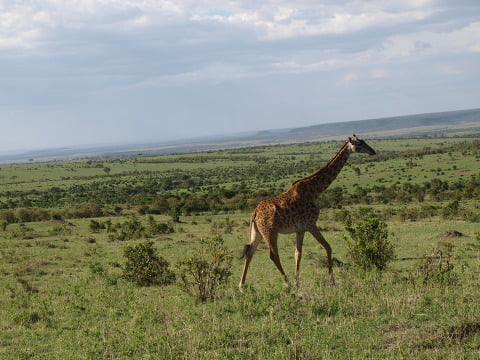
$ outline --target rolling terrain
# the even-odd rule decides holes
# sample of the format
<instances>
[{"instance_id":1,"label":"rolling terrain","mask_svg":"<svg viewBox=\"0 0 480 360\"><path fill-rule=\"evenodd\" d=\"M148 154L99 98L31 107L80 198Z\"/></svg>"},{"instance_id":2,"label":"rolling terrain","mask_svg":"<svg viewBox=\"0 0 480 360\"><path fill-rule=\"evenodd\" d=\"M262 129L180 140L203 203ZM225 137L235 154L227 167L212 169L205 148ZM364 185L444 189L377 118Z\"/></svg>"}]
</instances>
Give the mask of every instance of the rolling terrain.
<instances>
[{"instance_id":1,"label":"rolling terrain","mask_svg":"<svg viewBox=\"0 0 480 360\"><path fill-rule=\"evenodd\" d=\"M366 138L410 137L415 136L423 137L449 135L463 135L471 133L480 132L480 109L473 109L445 112L421 114L404 116L344 122L330 123L306 127L268 130L244 134L228 134L220 136L187 139L162 143L113 145L108 146L75 147L69 148L37 150L20 153L0 154L0 164L39 162L106 157L119 157L179 153L220 149L236 148L272 144L282 144L312 141L322 141L343 139L353 133L357 133Z\"/></svg>"}]
</instances>

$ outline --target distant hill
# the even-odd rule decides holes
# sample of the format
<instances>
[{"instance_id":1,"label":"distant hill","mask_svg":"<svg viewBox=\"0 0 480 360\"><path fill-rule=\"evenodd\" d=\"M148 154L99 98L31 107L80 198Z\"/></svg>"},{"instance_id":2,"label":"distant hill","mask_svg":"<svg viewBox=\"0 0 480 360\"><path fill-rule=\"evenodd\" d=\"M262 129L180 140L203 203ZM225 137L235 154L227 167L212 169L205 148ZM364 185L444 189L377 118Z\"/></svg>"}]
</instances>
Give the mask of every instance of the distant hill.
<instances>
[{"instance_id":1,"label":"distant hill","mask_svg":"<svg viewBox=\"0 0 480 360\"><path fill-rule=\"evenodd\" d=\"M314 134L318 137L322 138L339 136L339 134L360 133L364 136L386 137L393 136L417 136L440 135L450 134L465 131L478 131L480 128L480 109L421 114L405 116L336 123L318 125L291 130L291 136L301 137L305 137L309 134Z\"/></svg>"},{"instance_id":2,"label":"distant hill","mask_svg":"<svg viewBox=\"0 0 480 360\"><path fill-rule=\"evenodd\" d=\"M4 164L13 163L22 163L89 158L133 156L188 152L253 146L257 145L274 144L345 139L355 133L365 138L407 137L418 136L452 136L476 133L480 134L480 109L473 109L445 112L421 114L404 116L322 124L305 127L270 130L240 134L233 134L221 136L187 139L163 143L137 144L110 146L85 147L54 149L27 152L19 154L11 154L0 155L0 163Z\"/></svg>"}]
</instances>

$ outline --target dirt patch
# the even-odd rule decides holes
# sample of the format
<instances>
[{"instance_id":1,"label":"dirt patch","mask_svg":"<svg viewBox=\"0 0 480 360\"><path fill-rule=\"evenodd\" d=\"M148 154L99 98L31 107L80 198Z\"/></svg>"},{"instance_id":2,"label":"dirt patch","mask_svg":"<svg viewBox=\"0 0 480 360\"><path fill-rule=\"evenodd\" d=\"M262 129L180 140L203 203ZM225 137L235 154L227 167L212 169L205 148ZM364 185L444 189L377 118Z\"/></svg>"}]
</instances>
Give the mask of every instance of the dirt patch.
<instances>
[{"instance_id":1,"label":"dirt patch","mask_svg":"<svg viewBox=\"0 0 480 360\"><path fill-rule=\"evenodd\" d=\"M453 326L450 328L446 335L453 340L462 340L467 339L480 333L480 321L468 321L460 324L459 325Z\"/></svg>"},{"instance_id":2,"label":"dirt patch","mask_svg":"<svg viewBox=\"0 0 480 360\"><path fill-rule=\"evenodd\" d=\"M448 238L461 237L465 236L464 234L456 230L448 230L438 235L438 237L444 237Z\"/></svg>"}]
</instances>

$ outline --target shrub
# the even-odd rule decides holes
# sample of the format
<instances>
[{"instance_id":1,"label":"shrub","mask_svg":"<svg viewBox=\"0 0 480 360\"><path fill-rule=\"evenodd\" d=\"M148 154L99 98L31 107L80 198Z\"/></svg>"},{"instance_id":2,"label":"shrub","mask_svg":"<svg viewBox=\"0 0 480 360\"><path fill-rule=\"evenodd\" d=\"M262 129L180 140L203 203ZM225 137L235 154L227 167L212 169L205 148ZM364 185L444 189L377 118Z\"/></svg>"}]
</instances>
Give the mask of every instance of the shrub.
<instances>
[{"instance_id":1,"label":"shrub","mask_svg":"<svg viewBox=\"0 0 480 360\"><path fill-rule=\"evenodd\" d=\"M104 216L104 212L101 204L94 200L92 200L87 203L77 204L73 207L69 209L64 212L64 217L69 218L86 218L99 217Z\"/></svg>"},{"instance_id":2,"label":"shrub","mask_svg":"<svg viewBox=\"0 0 480 360\"><path fill-rule=\"evenodd\" d=\"M90 220L89 228L91 232L95 232L95 233L100 231L101 229L105 229L105 224L103 224L98 221L91 219L93 220Z\"/></svg>"},{"instance_id":3,"label":"shrub","mask_svg":"<svg viewBox=\"0 0 480 360\"><path fill-rule=\"evenodd\" d=\"M450 218L455 216L459 214L460 206L460 204L458 200L454 200L442 208L442 217L445 218Z\"/></svg>"},{"instance_id":4,"label":"shrub","mask_svg":"<svg viewBox=\"0 0 480 360\"><path fill-rule=\"evenodd\" d=\"M138 239L145 237L145 229L144 225L140 222L136 216L132 216L131 218L122 223L117 223L115 229L111 226L107 225L107 230L110 234L109 239L113 241L117 240L118 241L124 241Z\"/></svg>"},{"instance_id":5,"label":"shrub","mask_svg":"<svg viewBox=\"0 0 480 360\"><path fill-rule=\"evenodd\" d=\"M141 215L145 215L150 213L150 207L147 205L143 205L138 208L138 213Z\"/></svg>"},{"instance_id":6,"label":"shrub","mask_svg":"<svg viewBox=\"0 0 480 360\"><path fill-rule=\"evenodd\" d=\"M140 286L161 285L167 285L171 283L175 280L175 274L169 268L169 263L162 257L156 254L156 251L151 240L134 245L127 245L124 249L124 256L126 259L123 271L123 277L128 280L131 281Z\"/></svg>"},{"instance_id":7,"label":"shrub","mask_svg":"<svg viewBox=\"0 0 480 360\"><path fill-rule=\"evenodd\" d=\"M147 225L146 229L146 233L147 235L152 236L160 234L169 234L174 232L175 231L173 225L169 224L161 223L157 223L153 217L154 216L149 216Z\"/></svg>"},{"instance_id":8,"label":"shrub","mask_svg":"<svg viewBox=\"0 0 480 360\"><path fill-rule=\"evenodd\" d=\"M370 270L374 268L381 270L385 269L387 263L395 258L394 246L388 239L389 234L387 230L387 225L384 221L380 220L376 214L370 209L362 209L359 213L359 219L357 223L353 222L351 214L347 214L344 223L351 240L346 237L345 238L348 243L348 255L355 264L365 270Z\"/></svg>"},{"instance_id":9,"label":"shrub","mask_svg":"<svg viewBox=\"0 0 480 360\"><path fill-rule=\"evenodd\" d=\"M54 236L61 235L65 236L67 235L71 235L73 231L69 224L59 224L57 225L56 225L48 232L50 236Z\"/></svg>"},{"instance_id":10,"label":"shrub","mask_svg":"<svg viewBox=\"0 0 480 360\"><path fill-rule=\"evenodd\" d=\"M106 272L105 268L103 266L100 262L97 261L89 263L89 267L90 271L94 274L100 275L104 275Z\"/></svg>"},{"instance_id":11,"label":"shrub","mask_svg":"<svg viewBox=\"0 0 480 360\"><path fill-rule=\"evenodd\" d=\"M228 217L225 218L224 226L224 230L226 234L231 234L233 231L234 226L234 222Z\"/></svg>"},{"instance_id":12,"label":"shrub","mask_svg":"<svg viewBox=\"0 0 480 360\"><path fill-rule=\"evenodd\" d=\"M43 221L47 220L51 218L50 212L44 209L34 208L28 209L24 208L22 209L18 209L15 217L17 222L28 222Z\"/></svg>"},{"instance_id":13,"label":"shrub","mask_svg":"<svg viewBox=\"0 0 480 360\"><path fill-rule=\"evenodd\" d=\"M3 220L9 224L16 223L15 214L12 210L1 210L0 213L0 219Z\"/></svg>"},{"instance_id":14,"label":"shrub","mask_svg":"<svg viewBox=\"0 0 480 360\"><path fill-rule=\"evenodd\" d=\"M205 238L200 240L200 250L193 256L185 259L176 265L180 271L180 280L179 284L185 292L195 297L202 302L215 299L219 287L226 282L231 274L231 267L232 257L224 246L224 242L222 238L218 236L213 238Z\"/></svg>"},{"instance_id":15,"label":"shrub","mask_svg":"<svg viewBox=\"0 0 480 360\"><path fill-rule=\"evenodd\" d=\"M421 261L416 266L416 272L419 277L422 278L424 284L435 282L445 284L445 283L450 284L455 283L457 279L457 275L453 270L454 267L451 261L453 256L453 251L454 245L449 242L439 242L434 248L431 254L423 256Z\"/></svg>"}]
</instances>

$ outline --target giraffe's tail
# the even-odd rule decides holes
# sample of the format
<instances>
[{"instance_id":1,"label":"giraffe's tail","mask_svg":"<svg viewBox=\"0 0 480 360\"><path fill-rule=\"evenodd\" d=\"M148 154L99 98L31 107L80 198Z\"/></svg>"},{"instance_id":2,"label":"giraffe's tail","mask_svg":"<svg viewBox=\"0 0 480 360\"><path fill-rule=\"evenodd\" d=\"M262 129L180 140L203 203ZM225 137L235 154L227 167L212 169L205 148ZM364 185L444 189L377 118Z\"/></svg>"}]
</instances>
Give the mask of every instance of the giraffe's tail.
<instances>
[{"instance_id":1,"label":"giraffe's tail","mask_svg":"<svg viewBox=\"0 0 480 360\"><path fill-rule=\"evenodd\" d=\"M252 215L251 216L249 230L250 228L250 243L245 245L242 251L242 253L240 259L244 258L250 250L252 246L253 238L254 240L254 235L253 235L256 230L255 218L256 216L256 211L253 211Z\"/></svg>"},{"instance_id":2,"label":"giraffe's tail","mask_svg":"<svg viewBox=\"0 0 480 360\"><path fill-rule=\"evenodd\" d=\"M251 247L251 245L250 244L246 244L243 249L242 252L240 259L246 258L245 257L247 253L248 253Z\"/></svg>"}]
</instances>

